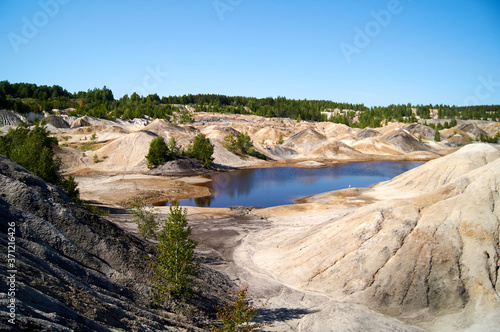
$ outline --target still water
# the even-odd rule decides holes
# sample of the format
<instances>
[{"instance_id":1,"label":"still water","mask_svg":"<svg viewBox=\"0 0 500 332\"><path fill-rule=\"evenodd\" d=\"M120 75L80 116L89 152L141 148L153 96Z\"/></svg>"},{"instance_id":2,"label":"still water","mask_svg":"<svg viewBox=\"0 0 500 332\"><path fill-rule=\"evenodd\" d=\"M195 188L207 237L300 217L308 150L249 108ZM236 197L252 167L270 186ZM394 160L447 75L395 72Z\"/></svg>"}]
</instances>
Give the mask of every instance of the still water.
<instances>
[{"instance_id":1,"label":"still water","mask_svg":"<svg viewBox=\"0 0 500 332\"><path fill-rule=\"evenodd\" d=\"M212 196L203 197L194 199L183 199L178 202L182 206L217 207L244 206L268 207L293 203L294 199L325 192L352 187L368 187L379 182L388 180L424 163L418 162L403 162L383 161L381 162L361 162L341 164L330 167L320 168L309 168L281 167L238 170L210 175L211 182L204 184L211 190Z\"/></svg>"}]
</instances>

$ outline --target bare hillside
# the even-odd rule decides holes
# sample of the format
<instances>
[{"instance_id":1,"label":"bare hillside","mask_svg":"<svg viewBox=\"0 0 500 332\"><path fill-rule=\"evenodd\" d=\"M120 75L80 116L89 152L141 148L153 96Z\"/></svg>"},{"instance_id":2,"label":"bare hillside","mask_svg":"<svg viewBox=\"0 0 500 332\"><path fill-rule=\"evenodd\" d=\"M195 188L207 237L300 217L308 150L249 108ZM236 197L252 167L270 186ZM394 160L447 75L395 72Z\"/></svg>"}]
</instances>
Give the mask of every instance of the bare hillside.
<instances>
[{"instance_id":1,"label":"bare hillside","mask_svg":"<svg viewBox=\"0 0 500 332\"><path fill-rule=\"evenodd\" d=\"M352 190L331 193L328 205L309 215L320 219L306 227L291 226L301 214L287 214L287 221L281 217L279 209L269 210L270 216L274 215L276 227L271 228L272 240L258 245L253 261L283 282L299 288L327 294L335 299L365 304L377 311L435 331L454 331L474 327L480 330L487 330L500 325L500 249L499 244L500 212L500 153L497 148L484 144L474 144L446 157L432 161L392 180L358 192ZM325 200L325 193L308 199L306 205ZM321 212L325 208L332 212L328 215ZM257 233L257 237L264 238L269 236ZM264 209L260 214L267 215Z\"/></svg>"}]
</instances>

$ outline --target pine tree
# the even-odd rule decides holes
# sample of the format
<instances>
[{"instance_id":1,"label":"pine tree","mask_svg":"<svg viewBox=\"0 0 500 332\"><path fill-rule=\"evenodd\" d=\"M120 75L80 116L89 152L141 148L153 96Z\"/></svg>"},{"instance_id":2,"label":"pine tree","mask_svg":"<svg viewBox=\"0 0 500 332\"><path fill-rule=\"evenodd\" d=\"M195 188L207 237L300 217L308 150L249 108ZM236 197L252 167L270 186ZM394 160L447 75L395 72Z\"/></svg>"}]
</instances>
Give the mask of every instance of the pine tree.
<instances>
[{"instance_id":1,"label":"pine tree","mask_svg":"<svg viewBox=\"0 0 500 332\"><path fill-rule=\"evenodd\" d=\"M434 139L436 142L440 142L441 140L441 136L439 131L437 129L435 133Z\"/></svg>"},{"instance_id":2,"label":"pine tree","mask_svg":"<svg viewBox=\"0 0 500 332\"><path fill-rule=\"evenodd\" d=\"M155 287L157 292L157 300L162 301L167 301L171 296L175 297L191 293L192 278L199 274L199 264L196 260L194 250L197 246L197 242L189 238L191 232L186 215L186 210L181 208L177 205L170 205L170 214L168 219L164 220L164 224L158 236L159 243L156 258L153 267Z\"/></svg>"}]
</instances>

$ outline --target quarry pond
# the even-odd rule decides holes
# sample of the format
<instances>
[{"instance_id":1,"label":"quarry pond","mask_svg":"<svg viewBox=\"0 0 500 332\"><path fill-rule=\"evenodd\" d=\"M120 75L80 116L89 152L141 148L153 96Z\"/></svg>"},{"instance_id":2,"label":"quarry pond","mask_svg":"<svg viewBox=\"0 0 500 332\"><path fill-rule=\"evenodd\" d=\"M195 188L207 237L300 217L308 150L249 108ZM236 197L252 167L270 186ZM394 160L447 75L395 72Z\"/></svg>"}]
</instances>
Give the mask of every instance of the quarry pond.
<instances>
[{"instance_id":1,"label":"quarry pond","mask_svg":"<svg viewBox=\"0 0 500 332\"><path fill-rule=\"evenodd\" d=\"M376 183L389 180L400 174L423 164L422 162L390 161L379 161L375 162L363 162L345 163L327 167L317 168L282 167L245 169L213 174L208 177L212 180L202 185L209 187L212 196L178 200L181 206L216 207L248 206L255 207L268 207L289 204L293 204L294 200L307 196L352 187L368 187Z\"/></svg>"}]
</instances>

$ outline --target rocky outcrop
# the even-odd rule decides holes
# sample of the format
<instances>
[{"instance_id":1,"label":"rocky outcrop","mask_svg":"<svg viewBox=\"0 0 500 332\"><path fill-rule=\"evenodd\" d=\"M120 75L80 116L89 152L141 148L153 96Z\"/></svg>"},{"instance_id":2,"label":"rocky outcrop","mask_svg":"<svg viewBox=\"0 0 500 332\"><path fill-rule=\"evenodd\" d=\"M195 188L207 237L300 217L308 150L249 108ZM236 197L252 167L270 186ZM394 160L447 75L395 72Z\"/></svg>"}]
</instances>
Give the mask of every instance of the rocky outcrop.
<instances>
[{"instance_id":1,"label":"rocky outcrop","mask_svg":"<svg viewBox=\"0 0 500 332\"><path fill-rule=\"evenodd\" d=\"M171 176L190 176L204 174L208 173L210 171L206 168L205 168L201 162L195 159L187 157L180 157L178 158L167 162L161 165L156 168L149 170L146 174L152 175Z\"/></svg>"},{"instance_id":2,"label":"rocky outcrop","mask_svg":"<svg viewBox=\"0 0 500 332\"><path fill-rule=\"evenodd\" d=\"M152 255L154 247L126 233L113 224L71 201L65 193L53 185L48 184L0 154L0 244L4 256L13 236L8 236L10 228L15 227L15 264L8 268L17 270L15 277L16 286L17 312L15 327L6 323L2 328L33 331L38 330L60 331L77 330L107 331L111 329L132 330L199 330L187 323L182 323L176 315L153 308L147 279L148 259ZM6 303L9 299L6 294L0 294L2 325L7 321ZM3 263L0 272L3 282L10 273ZM212 275L215 282L218 277Z\"/></svg>"},{"instance_id":3,"label":"rocky outcrop","mask_svg":"<svg viewBox=\"0 0 500 332\"><path fill-rule=\"evenodd\" d=\"M51 125L56 128L60 129L61 128L70 128L70 125L60 116L50 115L44 118L47 125Z\"/></svg>"},{"instance_id":4,"label":"rocky outcrop","mask_svg":"<svg viewBox=\"0 0 500 332\"><path fill-rule=\"evenodd\" d=\"M25 118L17 114L7 110L0 110L0 127L5 126L13 126L17 124L19 122L26 122Z\"/></svg>"},{"instance_id":5,"label":"rocky outcrop","mask_svg":"<svg viewBox=\"0 0 500 332\"><path fill-rule=\"evenodd\" d=\"M90 126L90 123L83 118L79 118L72 122L70 127L73 128L77 128Z\"/></svg>"}]
</instances>

